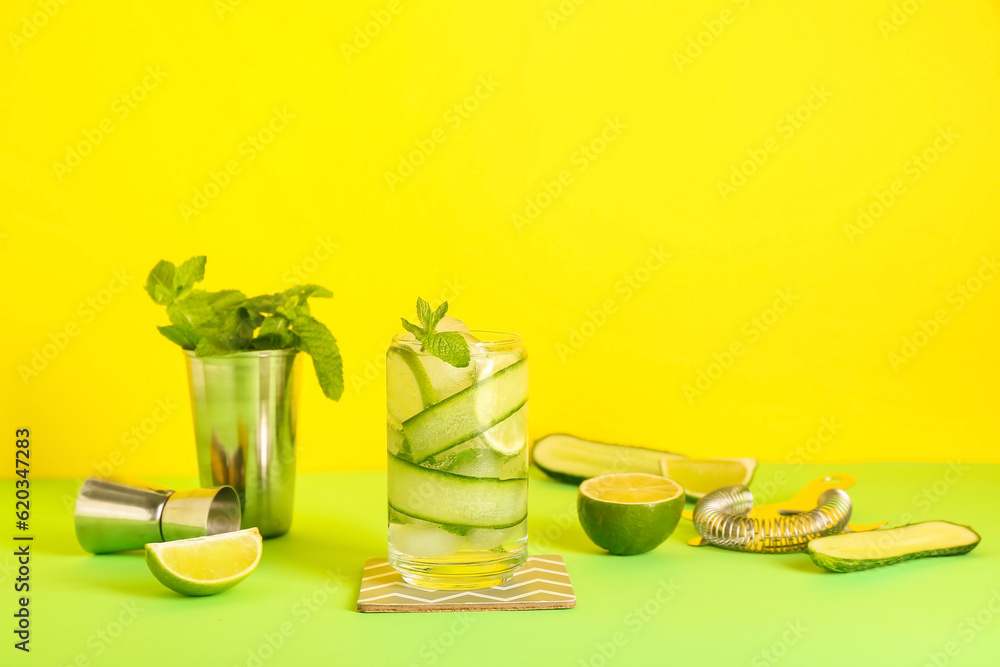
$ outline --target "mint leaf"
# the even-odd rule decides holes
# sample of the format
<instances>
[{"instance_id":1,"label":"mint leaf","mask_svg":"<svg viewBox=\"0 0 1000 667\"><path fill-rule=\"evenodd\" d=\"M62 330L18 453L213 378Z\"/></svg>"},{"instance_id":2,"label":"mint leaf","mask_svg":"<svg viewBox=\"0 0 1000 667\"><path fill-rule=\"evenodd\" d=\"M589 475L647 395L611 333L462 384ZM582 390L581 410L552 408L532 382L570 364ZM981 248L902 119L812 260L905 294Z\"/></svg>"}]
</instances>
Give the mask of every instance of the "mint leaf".
<instances>
[{"instance_id":1,"label":"mint leaf","mask_svg":"<svg viewBox=\"0 0 1000 667\"><path fill-rule=\"evenodd\" d=\"M424 349L431 354L456 367L462 368L468 366L471 361L471 356L467 341L459 332L436 332L435 328L448 311L448 301L443 302L436 310L432 311L428 302L418 297L417 302L418 317L423 326L419 327L409 322L405 318L401 318L403 327L420 341Z\"/></svg>"},{"instance_id":2,"label":"mint leaf","mask_svg":"<svg viewBox=\"0 0 1000 667\"><path fill-rule=\"evenodd\" d=\"M259 296L249 300L245 305L249 308L270 314L280 314L290 321L298 317L311 315L307 299L312 297L321 298L329 298L333 296L332 291L317 285L308 284L292 287L284 292Z\"/></svg>"},{"instance_id":3,"label":"mint leaf","mask_svg":"<svg viewBox=\"0 0 1000 667\"><path fill-rule=\"evenodd\" d=\"M191 290L194 284L204 279L206 256L197 256L188 259L179 268L170 262L162 260L156 265L150 273L147 280L146 289L156 304L163 305L169 305L180 296Z\"/></svg>"},{"instance_id":4,"label":"mint leaf","mask_svg":"<svg viewBox=\"0 0 1000 667\"><path fill-rule=\"evenodd\" d=\"M311 356L316 374L324 394L329 398L337 400L341 397L344 388L342 362L338 346L334 337L327 327L310 316L302 316L292 320L292 327L299 340L299 348Z\"/></svg>"},{"instance_id":5,"label":"mint leaf","mask_svg":"<svg viewBox=\"0 0 1000 667\"><path fill-rule=\"evenodd\" d=\"M187 350L194 350L197 357L218 357L249 350L271 350L286 349L305 352L312 357L317 376L325 395L335 400L343 394L343 371L339 349L331 331L311 316L308 298L332 298L333 292L321 286L312 284L294 286L282 292L257 296L249 299L238 290L209 291L194 289L195 284L205 279L206 256L194 256L178 266L164 260L160 261L149 274L145 288L155 303L166 306L170 325L157 327L161 334L172 342Z\"/></svg>"},{"instance_id":6,"label":"mint leaf","mask_svg":"<svg viewBox=\"0 0 1000 667\"><path fill-rule=\"evenodd\" d=\"M272 335L284 333L288 333L288 321L284 318L280 316L272 316L264 318L259 328L258 335L261 336Z\"/></svg>"},{"instance_id":7,"label":"mint leaf","mask_svg":"<svg viewBox=\"0 0 1000 667\"><path fill-rule=\"evenodd\" d=\"M206 292L192 292L185 297L168 305L167 314L172 324L180 326L185 326L196 329L212 321L217 317L217 313L212 307Z\"/></svg>"},{"instance_id":8,"label":"mint leaf","mask_svg":"<svg viewBox=\"0 0 1000 667\"><path fill-rule=\"evenodd\" d=\"M432 320L433 317L429 303L418 296L417 303L418 318L427 333L432 333L437 322Z\"/></svg>"},{"instance_id":9,"label":"mint leaf","mask_svg":"<svg viewBox=\"0 0 1000 667\"><path fill-rule=\"evenodd\" d=\"M201 290L192 290L167 306L167 314L173 324L182 324L197 328L208 327L214 329L222 325L220 317L225 310L244 303L247 299L242 292L235 290L225 290L217 292L208 292Z\"/></svg>"},{"instance_id":10,"label":"mint leaf","mask_svg":"<svg viewBox=\"0 0 1000 667\"><path fill-rule=\"evenodd\" d=\"M302 299L310 297L325 298L332 298L333 294L330 290L320 286L312 284L300 285L291 288L282 293L285 297L297 297Z\"/></svg>"},{"instance_id":11,"label":"mint leaf","mask_svg":"<svg viewBox=\"0 0 1000 667\"><path fill-rule=\"evenodd\" d=\"M284 317L273 315L264 319L260 326L256 337L252 343L252 348L256 350L281 349L295 347L297 342L295 337L288 327L288 322Z\"/></svg>"},{"instance_id":12,"label":"mint leaf","mask_svg":"<svg viewBox=\"0 0 1000 667\"><path fill-rule=\"evenodd\" d=\"M455 367L464 368L470 364L471 356L467 341L459 332L442 332L426 336L420 340L425 349L430 353Z\"/></svg>"},{"instance_id":13,"label":"mint leaf","mask_svg":"<svg viewBox=\"0 0 1000 667\"><path fill-rule=\"evenodd\" d=\"M207 337L203 337L198 343L195 348L195 355L200 358L226 356L233 352L228 346L214 338Z\"/></svg>"},{"instance_id":14,"label":"mint leaf","mask_svg":"<svg viewBox=\"0 0 1000 667\"><path fill-rule=\"evenodd\" d=\"M154 302L160 305L166 305L171 303L175 296L175 277L176 267L170 262L161 259L154 267L149 274L145 288Z\"/></svg>"},{"instance_id":15,"label":"mint leaf","mask_svg":"<svg viewBox=\"0 0 1000 667\"><path fill-rule=\"evenodd\" d=\"M161 334L184 349L189 350L194 350L202 337L191 327L184 325L173 324L168 326L163 326L157 327Z\"/></svg>"},{"instance_id":16,"label":"mint leaf","mask_svg":"<svg viewBox=\"0 0 1000 667\"><path fill-rule=\"evenodd\" d=\"M287 332L264 335L262 336L258 335L251 343L251 349L256 350L282 350L298 347L298 339L291 331Z\"/></svg>"},{"instance_id":17,"label":"mint leaf","mask_svg":"<svg viewBox=\"0 0 1000 667\"><path fill-rule=\"evenodd\" d=\"M475 528L474 526L469 526L463 525L442 523L444 524L439 524L444 531L462 537L466 536L469 532Z\"/></svg>"},{"instance_id":18,"label":"mint leaf","mask_svg":"<svg viewBox=\"0 0 1000 667\"><path fill-rule=\"evenodd\" d=\"M438 308L435 312L433 316L433 326L436 327L439 322L446 314L448 310L448 303L449 302L445 301L440 304Z\"/></svg>"},{"instance_id":19,"label":"mint leaf","mask_svg":"<svg viewBox=\"0 0 1000 667\"><path fill-rule=\"evenodd\" d=\"M422 328L415 325L409 322L405 319L401 318L403 328L405 329L419 339L424 335L424 331Z\"/></svg>"},{"instance_id":20,"label":"mint leaf","mask_svg":"<svg viewBox=\"0 0 1000 667\"><path fill-rule=\"evenodd\" d=\"M206 262L207 260L206 256L196 256L190 258L183 263L176 270L174 286L175 296L191 290L194 284L204 279Z\"/></svg>"},{"instance_id":21,"label":"mint leaf","mask_svg":"<svg viewBox=\"0 0 1000 667\"><path fill-rule=\"evenodd\" d=\"M251 312L243 306L226 312L225 313L218 331L217 339L231 352L248 350L253 337L254 330L261 324L264 316L257 312Z\"/></svg>"},{"instance_id":22,"label":"mint leaf","mask_svg":"<svg viewBox=\"0 0 1000 667\"><path fill-rule=\"evenodd\" d=\"M202 328L203 336L195 349L197 356L223 356L251 349L254 331L263 320L263 316L258 313L249 311L243 307L227 310L222 314L214 324L214 329L207 327Z\"/></svg>"},{"instance_id":23,"label":"mint leaf","mask_svg":"<svg viewBox=\"0 0 1000 667\"><path fill-rule=\"evenodd\" d=\"M272 315L278 307L279 299L277 294L267 294L248 299L244 304L247 308Z\"/></svg>"}]
</instances>

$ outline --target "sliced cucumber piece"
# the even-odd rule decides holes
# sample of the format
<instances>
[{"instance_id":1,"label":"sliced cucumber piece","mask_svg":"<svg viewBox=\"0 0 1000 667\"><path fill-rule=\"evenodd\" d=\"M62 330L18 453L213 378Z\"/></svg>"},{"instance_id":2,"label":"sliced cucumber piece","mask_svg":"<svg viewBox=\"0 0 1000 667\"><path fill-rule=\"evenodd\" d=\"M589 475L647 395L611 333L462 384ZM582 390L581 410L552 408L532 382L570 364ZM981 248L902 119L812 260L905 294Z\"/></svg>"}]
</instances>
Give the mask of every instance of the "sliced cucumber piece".
<instances>
[{"instance_id":1,"label":"sliced cucumber piece","mask_svg":"<svg viewBox=\"0 0 1000 667\"><path fill-rule=\"evenodd\" d=\"M386 357L387 401L387 408L391 419L398 424L419 413L434 403L436 399L433 387L426 371L417 354L403 347L394 347L389 350Z\"/></svg>"},{"instance_id":2,"label":"sliced cucumber piece","mask_svg":"<svg viewBox=\"0 0 1000 667\"><path fill-rule=\"evenodd\" d=\"M469 477L424 468L388 455L388 503L396 510L413 517L438 523L490 528L505 528L521 522L527 514L527 479L503 480Z\"/></svg>"},{"instance_id":3,"label":"sliced cucumber piece","mask_svg":"<svg viewBox=\"0 0 1000 667\"><path fill-rule=\"evenodd\" d=\"M836 572L848 572L864 570L919 558L958 555L969 552L979 544L980 536L969 527L942 521L928 521L895 528L854 533L846 533L814 539L809 542L808 551L814 562L822 568Z\"/></svg>"},{"instance_id":4,"label":"sliced cucumber piece","mask_svg":"<svg viewBox=\"0 0 1000 667\"><path fill-rule=\"evenodd\" d=\"M665 458L681 459L686 457L679 454L640 447L619 445L587 440L568 434L552 434L535 441L532 453L532 461L546 474L556 480L572 484L578 484L587 479L607 474L620 473L642 473L661 475L661 460Z\"/></svg>"},{"instance_id":5,"label":"sliced cucumber piece","mask_svg":"<svg viewBox=\"0 0 1000 667\"><path fill-rule=\"evenodd\" d=\"M527 464L526 457L520 454L509 456L503 455L487 445L483 440L483 435L439 453L423 461L420 466L463 476L502 479L525 479L527 474ZM409 456L401 456L405 461Z\"/></svg>"},{"instance_id":6,"label":"sliced cucumber piece","mask_svg":"<svg viewBox=\"0 0 1000 667\"><path fill-rule=\"evenodd\" d=\"M479 435L518 411L527 402L527 359L523 359L405 420L402 425L414 460L418 462Z\"/></svg>"}]
</instances>

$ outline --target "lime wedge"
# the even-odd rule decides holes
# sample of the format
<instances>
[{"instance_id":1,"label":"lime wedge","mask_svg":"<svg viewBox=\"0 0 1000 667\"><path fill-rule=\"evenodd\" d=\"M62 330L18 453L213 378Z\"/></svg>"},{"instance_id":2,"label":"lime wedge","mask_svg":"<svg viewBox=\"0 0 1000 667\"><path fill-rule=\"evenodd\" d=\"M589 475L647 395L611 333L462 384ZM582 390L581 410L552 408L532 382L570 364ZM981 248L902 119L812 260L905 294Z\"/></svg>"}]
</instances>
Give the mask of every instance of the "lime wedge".
<instances>
[{"instance_id":1,"label":"lime wedge","mask_svg":"<svg viewBox=\"0 0 1000 667\"><path fill-rule=\"evenodd\" d=\"M245 530L161 543L150 543L145 546L145 558L150 571L165 586L181 594L191 596L203 596L216 594L234 586L250 575L259 563L262 550L262 540L257 527Z\"/></svg>"},{"instance_id":2,"label":"lime wedge","mask_svg":"<svg viewBox=\"0 0 1000 667\"><path fill-rule=\"evenodd\" d=\"M684 507L685 491L679 484L670 479L644 473L627 473L600 476L584 481L580 486L577 505L580 522L586 533L596 545L616 555L633 555L647 552L657 547L670 536L676 527Z\"/></svg>"},{"instance_id":3,"label":"lime wedge","mask_svg":"<svg viewBox=\"0 0 1000 667\"><path fill-rule=\"evenodd\" d=\"M748 485L758 464L755 458L715 458L711 459L661 459L661 468L663 476L680 483L685 489L688 497L698 499L710 492L725 486L740 484Z\"/></svg>"}]
</instances>

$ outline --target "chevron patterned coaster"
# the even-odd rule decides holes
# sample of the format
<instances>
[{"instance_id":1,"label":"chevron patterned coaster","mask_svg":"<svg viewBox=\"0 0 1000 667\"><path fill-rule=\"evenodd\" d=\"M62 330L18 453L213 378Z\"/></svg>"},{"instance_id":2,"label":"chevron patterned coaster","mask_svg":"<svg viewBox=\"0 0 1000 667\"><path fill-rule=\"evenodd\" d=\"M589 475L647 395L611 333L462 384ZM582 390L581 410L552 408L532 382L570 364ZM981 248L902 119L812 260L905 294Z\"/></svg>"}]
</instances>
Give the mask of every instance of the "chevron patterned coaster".
<instances>
[{"instance_id":1,"label":"chevron patterned coaster","mask_svg":"<svg viewBox=\"0 0 1000 667\"><path fill-rule=\"evenodd\" d=\"M504 584L485 589L470 591L438 591L419 588L406 583L398 572L390 566L386 558L374 558L366 560L358 601L358 610L362 612L426 612L555 609L571 608L576 605L576 598L562 556L545 555L541 556L529 556L525 564Z\"/></svg>"}]
</instances>

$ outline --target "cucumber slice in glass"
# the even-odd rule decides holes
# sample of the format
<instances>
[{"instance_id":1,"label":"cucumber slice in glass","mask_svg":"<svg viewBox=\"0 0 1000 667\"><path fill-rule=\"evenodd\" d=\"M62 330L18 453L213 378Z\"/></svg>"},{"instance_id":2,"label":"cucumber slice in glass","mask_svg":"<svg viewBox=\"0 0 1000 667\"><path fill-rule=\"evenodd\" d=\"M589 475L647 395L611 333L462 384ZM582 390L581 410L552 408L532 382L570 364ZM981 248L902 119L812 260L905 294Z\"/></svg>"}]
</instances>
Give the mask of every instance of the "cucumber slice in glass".
<instances>
[{"instance_id":1,"label":"cucumber slice in glass","mask_svg":"<svg viewBox=\"0 0 1000 667\"><path fill-rule=\"evenodd\" d=\"M414 460L418 462L475 437L495 426L518 411L527 402L527 359L522 359L406 420L402 424Z\"/></svg>"},{"instance_id":2,"label":"cucumber slice in glass","mask_svg":"<svg viewBox=\"0 0 1000 667\"><path fill-rule=\"evenodd\" d=\"M388 501L390 506L410 516L432 522L486 528L506 528L520 523L527 515L527 479L502 480L487 478L467 477L421 467L388 455Z\"/></svg>"},{"instance_id":3,"label":"cucumber slice in glass","mask_svg":"<svg viewBox=\"0 0 1000 667\"><path fill-rule=\"evenodd\" d=\"M439 453L423 461L420 465L427 468L464 476L500 479L526 479L527 463L525 454L505 455L491 447L480 436L471 440ZM401 456L405 461L409 456Z\"/></svg>"}]
</instances>

